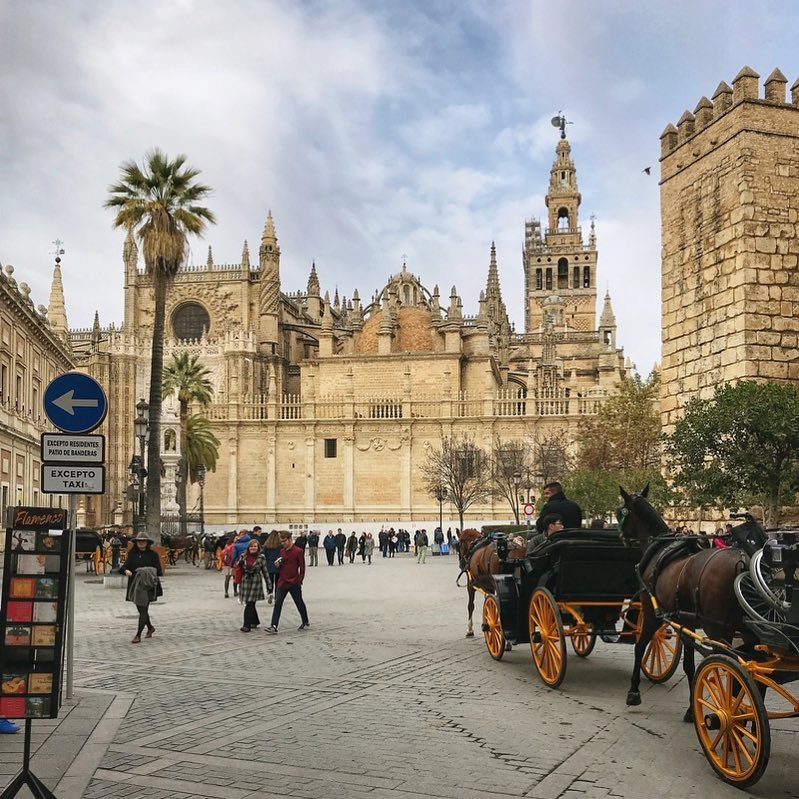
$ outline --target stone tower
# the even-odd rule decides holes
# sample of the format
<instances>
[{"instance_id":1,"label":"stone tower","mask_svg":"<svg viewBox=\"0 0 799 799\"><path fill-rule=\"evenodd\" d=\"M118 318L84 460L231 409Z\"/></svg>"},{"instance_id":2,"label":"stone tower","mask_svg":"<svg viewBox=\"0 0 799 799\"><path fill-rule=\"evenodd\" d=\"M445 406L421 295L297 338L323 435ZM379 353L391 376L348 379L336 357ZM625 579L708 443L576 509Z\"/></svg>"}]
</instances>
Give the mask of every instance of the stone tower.
<instances>
[{"instance_id":1,"label":"stone tower","mask_svg":"<svg viewBox=\"0 0 799 799\"><path fill-rule=\"evenodd\" d=\"M592 221L588 244L584 243L579 222L579 208L581 199L569 142L563 133L556 149L556 157L551 169L549 187L546 197L548 212L548 227L542 238L540 223L537 219L526 222L523 262L525 277L525 330L530 333L540 330L545 323L543 302L556 295L563 301L563 322L570 330L591 331L595 329L596 311L596 272L597 254Z\"/></svg>"},{"instance_id":2,"label":"stone tower","mask_svg":"<svg viewBox=\"0 0 799 799\"><path fill-rule=\"evenodd\" d=\"M720 83L711 101L702 96L693 113L686 111L676 126L668 124L661 137L662 296L662 413L665 430L672 428L687 400L694 396L710 396L718 384L739 379L799 379L799 271L797 267L799 247L799 80L791 88L791 102L786 102L786 79L777 68L767 78L761 98L757 73L745 66L730 85Z\"/></svg>"}]
</instances>

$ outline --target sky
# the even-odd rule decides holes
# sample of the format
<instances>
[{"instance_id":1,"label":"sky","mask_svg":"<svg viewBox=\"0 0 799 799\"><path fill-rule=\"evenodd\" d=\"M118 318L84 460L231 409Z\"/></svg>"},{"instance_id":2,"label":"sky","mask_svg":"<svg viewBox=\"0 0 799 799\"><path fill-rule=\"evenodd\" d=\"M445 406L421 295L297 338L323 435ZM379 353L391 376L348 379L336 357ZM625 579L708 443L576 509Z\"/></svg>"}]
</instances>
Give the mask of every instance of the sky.
<instances>
[{"instance_id":1,"label":"sky","mask_svg":"<svg viewBox=\"0 0 799 799\"><path fill-rule=\"evenodd\" d=\"M764 78L778 66L791 84L799 74L799 6L792 2L604 0L600 2L517 0L225 0L0 0L0 262L31 287L34 304L48 303L56 239L63 242L63 277L70 327L89 327L97 309L102 326L123 322L122 232L112 228L112 213L102 206L122 164L157 146L171 156L184 152L214 191L207 201L218 222L192 244L191 262L203 264L211 245L216 263L239 263L245 238L255 255L267 213L272 210L281 249L281 285L285 292L304 290L313 260L324 292L371 297L404 263L429 289L457 287L466 314L475 314L487 275L491 243L495 241L502 294L517 332L524 332L522 249L525 220L546 217L545 196L559 133L549 120L563 112L582 197L580 220L586 233L590 214L596 215L599 303L609 290L617 320L617 341L644 377L660 359L660 274L659 137L664 128L748 64Z\"/></svg>"}]
</instances>

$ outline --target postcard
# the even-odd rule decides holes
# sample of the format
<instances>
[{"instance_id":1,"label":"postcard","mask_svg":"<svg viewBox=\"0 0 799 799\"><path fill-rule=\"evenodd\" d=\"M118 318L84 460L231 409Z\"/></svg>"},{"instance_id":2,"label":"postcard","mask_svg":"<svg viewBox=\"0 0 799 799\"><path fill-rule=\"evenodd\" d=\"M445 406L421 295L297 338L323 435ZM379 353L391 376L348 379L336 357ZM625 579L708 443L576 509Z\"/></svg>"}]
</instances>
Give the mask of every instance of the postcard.
<instances>
[{"instance_id":1,"label":"postcard","mask_svg":"<svg viewBox=\"0 0 799 799\"><path fill-rule=\"evenodd\" d=\"M58 606L56 602L35 602L33 609L33 622L46 623L56 623Z\"/></svg>"},{"instance_id":2,"label":"postcard","mask_svg":"<svg viewBox=\"0 0 799 799\"><path fill-rule=\"evenodd\" d=\"M49 574L54 573L59 573L61 569L61 556L57 554L53 555L48 554L44 556L45 558L45 572Z\"/></svg>"},{"instance_id":3,"label":"postcard","mask_svg":"<svg viewBox=\"0 0 799 799\"><path fill-rule=\"evenodd\" d=\"M12 533L12 552L33 552L35 548L36 535L35 531L21 530L14 530Z\"/></svg>"},{"instance_id":4,"label":"postcard","mask_svg":"<svg viewBox=\"0 0 799 799\"><path fill-rule=\"evenodd\" d=\"M6 626L5 637L5 644L8 646L29 646L31 639L31 627L28 625L15 625Z\"/></svg>"},{"instance_id":5,"label":"postcard","mask_svg":"<svg viewBox=\"0 0 799 799\"><path fill-rule=\"evenodd\" d=\"M6 618L7 622L28 622L32 621L33 605L32 601L9 601L6 611Z\"/></svg>"},{"instance_id":6,"label":"postcard","mask_svg":"<svg viewBox=\"0 0 799 799\"><path fill-rule=\"evenodd\" d=\"M28 692L35 694L51 694L53 685L53 673L31 673L28 677Z\"/></svg>"},{"instance_id":7,"label":"postcard","mask_svg":"<svg viewBox=\"0 0 799 799\"><path fill-rule=\"evenodd\" d=\"M24 575L36 575L45 573L46 559L46 555L18 555L16 573Z\"/></svg>"},{"instance_id":8,"label":"postcard","mask_svg":"<svg viewBox=\"0 0 799 799\"><path fill-rule=\"evenodd\" d=\"M35 589L35 597L38 599L53 599L58 595L58 578L44 577L37 579Z\"/></svg>"},{"instance_id":9,"label":"postcard","mask_svg":"<svg viewBox=\"0 0 799 799\"><path fill-rule=\"evenodd\" d=\"M40 552L50 553L49 552L55 553L61 551L61 543L62 539L61 535L55 536L50 533L39 532L37 535L37 550Z\"/></svg>"},{"instance_id":10,"label":"postcard","mask_svg":"<svg viewBox=\"0 0 799 799\"><path fill-rule=\"evenodd\" d=\"M25 716L31 718L44 717L49 715L50 702L49 698L43 698L31 697L24 700L25 702Z\"/></svg>"},{"instance_id":11,"label":"postcard","mask_svg":"<svg viewBox=\"0 0 799 799\"><path fill-rule=\"evenodd\" d=\"M56 625L38 625L33 627L31 641L31 646L38 646L51 647L55 645L56 629Z\"/></svg>"},{"instance_id":12,"label":"postcard","mask_svg":"<svg viewBox=\"0 0 799 799\"><path fill-rule=\"evenodd\" d=\"M25 718L25 699L17 697L0 697L0 716L7 718Z\"/></svg>"},{"instance_id":13,"label":"postcard","mask_svg":"<svg viewBox=\"0 0 799 799\"><path fill-rule=\"evenodd\" d=\"M55 650L52 648L40 648L35 649L19 650L22 651L26 651L34 654L33 659L36 664L52 664L55 659ZM9 649L8 652L14 651Z\"/></svg>"},{"instance_id":14,"label":"postcard","mask_svg":"<svg viewBox=\"0 0 799 799\"><path fill-rule=\"evenodd\" d=\"M0 682L0 691L3 695L14 694L26 694L27 680L28 675L24 673L10 673L3 672Z\"/></svg>"},{"instance_id":15,"label":"postcard","mask_svg":"<svg viewBox=\"0 0 799 799\"><path fill-rule=\"evenodd\" d=\"M13 599L16 598L22 599L33 598L35 590L35 579L24 577L12 577L10 584L10 590L9 597Z\"/></svg>"}]
</instances>

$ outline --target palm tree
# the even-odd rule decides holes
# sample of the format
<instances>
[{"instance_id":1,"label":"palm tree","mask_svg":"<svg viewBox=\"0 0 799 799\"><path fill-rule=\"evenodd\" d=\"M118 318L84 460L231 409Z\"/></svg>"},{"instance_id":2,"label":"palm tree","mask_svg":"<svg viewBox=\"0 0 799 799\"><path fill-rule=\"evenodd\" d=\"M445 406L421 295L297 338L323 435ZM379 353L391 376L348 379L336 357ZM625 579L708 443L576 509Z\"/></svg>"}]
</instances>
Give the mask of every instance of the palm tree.
<instances>
[{"instance_id":1,"label":"palm tree","mask_svg":"<svg viewBox=\"0 0 799 799\"><path fill-rule=\"evenodd\" d=\"M198 356L190 356L188 352L183 352L173 356L172 362L165 367L163 374L163 398L168 397L172 392L176 392L179 404L180 432L180 447L181 457L178 464L178 501L181 526L181 534L185 534L186 495L187 489L187 428L189 404L194 401L205 407L209 404L213 396L213 388L209 379L210 372L198 362Z\"/></svg>"},{"instance_id":2,"label":"palm tree","mask_svg":"<svg viewBox=\"0 0 799 799\"><path fill-rule=\"evenodd\" d=\"M186 165L186 155L178 155L173 161L156 148L145 154L141 168L134 160L122 163L119 182L111 185L104 207L115 209L114 227L122 227L135 234L141 244L146 272L153 278L154 300L149 402L149 439L147 455L147 528L151 536L160 533L160 431L164 350L166 290L186 258L188 234L200 235L208 223L215 223L215 217L209 209L197 204L209 194L211 189L195 180L201 172Z\"/></svg>"},{"instance_id":3,"label":"palm tree","mask_svg":"<svg viewBox=\"0 0 799 799\"><path fill-rule=\"evenodd\" d=\"M218 457L219 440L212 431L210 421L199 414L190 414L187 418L187 444L186 457L188 473L191 483L197 482L197 466L203 464L208 471L215 471Z\"/></svg>"}]
</instances>

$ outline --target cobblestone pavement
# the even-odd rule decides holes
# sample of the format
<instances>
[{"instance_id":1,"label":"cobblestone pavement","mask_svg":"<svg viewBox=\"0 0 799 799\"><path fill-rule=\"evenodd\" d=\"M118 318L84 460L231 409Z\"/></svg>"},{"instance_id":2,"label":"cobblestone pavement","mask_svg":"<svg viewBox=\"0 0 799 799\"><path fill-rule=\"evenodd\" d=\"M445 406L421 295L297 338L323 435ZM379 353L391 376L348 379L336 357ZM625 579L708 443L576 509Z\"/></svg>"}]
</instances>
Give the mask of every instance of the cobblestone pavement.
<instances>
[{"instance_id":1,"label":"cobblestone pavement","mask_svg":"<svg viewBox=\"0 0 799 799\"><path fill-rule=\"evenodd\" d=\"M278 635L239 632L242 609L233 598L223 599L221 575L182 564L166 576L164 601L152 607L155 637L132 646L136 614L120 590L110 590L80 574L77 594L76 695L57 722L36 722L34 770L63 799L201 799L266 799L277 797L398 799L504 797L585 799L701 796L705 799L757 796L772 799L799 797L795 759L799 721L772 723L772 757L764 779L747 793L716 780L700 751L692 727L680 721L688 698L684 677L660 686L643 685L643 705L629 710L624 704L632 656L630 646L600 644L586 661L572 656L564 684L556 692L544 687L533 670L529 647L524 645L493 662L481 638L465 639L465 589L455 587L456 558L431 556L423 566L406 554L392 559L309 569L304 590L312 624L311 632L298 632L299 617L289 598ZM4 780L8 782L21 750L21 735L0 738ZM270 606L258 603L262 626L269 624ZM74 753L76 736L85 746Z\"/></svg>"}]
</instances>

